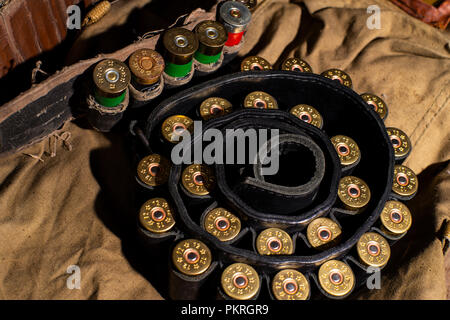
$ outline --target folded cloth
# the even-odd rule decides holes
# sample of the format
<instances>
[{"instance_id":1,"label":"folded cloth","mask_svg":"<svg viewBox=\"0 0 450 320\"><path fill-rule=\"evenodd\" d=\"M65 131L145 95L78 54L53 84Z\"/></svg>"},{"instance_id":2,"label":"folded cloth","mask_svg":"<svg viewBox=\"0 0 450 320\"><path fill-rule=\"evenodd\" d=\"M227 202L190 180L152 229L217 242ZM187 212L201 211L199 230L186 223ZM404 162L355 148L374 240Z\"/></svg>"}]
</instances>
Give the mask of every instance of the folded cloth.
<instances>
[{"instance_id":1,"label":"folded cloth","mask_svg":"<svg viewBox=\"0 0 450 320\"><path fill-rule=\"evenodd\" d=\"M413 216L413 226L409 233L393 247L392 260L382 272L381 290L360 290L351 298L372 299L447 299L445 259L440 235L446 221L450 221L450 140L449 100L450 94L450 48L448 35L406 14L390 2L378 0L308 0L302 1L266 0L259 3L239 56L259 55L276 65L288 57L295 56L307 60L317 74L328 68L340 68L352 75L355 91L375 93L385 100L390 110L386 125L400 128L408 134L413 144L413 151L405 163L419 175L419 194L408 204ZM151 284L158 276L145 274L145 254L136 248L133 234L136 208L133 199L134 170L123 137L115 134L105 135L83 127L78 123L69 123L49 139L12 155L0 159L0 239L3 244L0 248L0 298L19 299L161 299ZM373 4L380 9L380 29L375 28L366 21L375 13ZM79 266L80 289L76 289L76 272L72 265ZM116 16L120 21L120 11L112 11ZM181 6L186 2L178 1L176 5ZM447 253L447 269L450 263Z\"/></svg>"}]
</instances>

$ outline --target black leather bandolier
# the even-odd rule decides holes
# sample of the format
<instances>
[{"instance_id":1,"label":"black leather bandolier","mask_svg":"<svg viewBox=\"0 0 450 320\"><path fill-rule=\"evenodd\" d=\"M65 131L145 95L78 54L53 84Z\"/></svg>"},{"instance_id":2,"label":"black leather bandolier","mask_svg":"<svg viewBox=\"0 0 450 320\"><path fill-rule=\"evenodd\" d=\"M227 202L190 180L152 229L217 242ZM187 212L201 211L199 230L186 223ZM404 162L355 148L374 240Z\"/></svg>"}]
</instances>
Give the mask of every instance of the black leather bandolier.
<instances>
[{"instance_id":1,"label":"black leather bandolier","mask_svg":"<svg viewBox=\"0 0 450 320\"><path fill-rule=\"evenodd\" d=\"M275 299L344 298L366 283L366 279L389 263L390 247L411 227L411 213L401 201L411 199L417 191L417 178L411 170L401 164L411 151L411 142L400 129L385 127L383 120L387 114L386 104L378 97L368 93L360 95L352 90L350 77L339 69L330 69L317 76L306 62L296 58L288 58L281 66L282 71L271 71L272 66L262 57L249 57L242 61L242 72L229 74L207 81L217 69L224 75L234 68L225 65L235 58L245 38L244 31L250 20L250 11L240 2L228 2L186 24L181 28L175 28L127 47L113 54L81 62L60 72L2 107L0 111L0 154L9 153L49 136L67 120L85 115L93 127L100 131L131 131L136 169L136 216L138 236L143 247L143 259L150 261L149 278L162 295L174 299ZM229 130L260 133L264 130L278 130L276 134L251 145L245 136L238 134L234 142L243 142L245 162L173 163L172 149L179 145L172 138L188 133L195 133L196 121L202 121L202 134L214 130L226 139L224 144L218 143L224 159L236 159L237 146L229 147L227 137ZM196 149L203 135L194 134L184 155L202 155L210 144L205 141ZM279 171L273 175L263 174L270 156L279 158ZM266 156L257 161L251 161L252 150ZM212 21L216 15L225 28Z\"/></svg>"},{"instance_id":2,"label":"black leather bandolier","mask_svg":"<svg viewBox=\"0 0 450 320\"><path fill-rule=\"evenodd\" d=\"M387 217L400 225L410 218L409 210L397 200L407 199L398 190L399 175L394 175L396 161L392 141L380 116L361 96L339 82L311 73L284 71L250 71L223 76L177 93L159 104L147 118L145 133L149 148L142 148L136 158L139 206L138 233L154 263L155 274L168 281L168 295L174 299L230 298L240 299L275 298L279 299L333 298L342 298L366 283L366 279L376 271L369 266L383 268L389 258L391 245L406 233L389 228ZM201 164L189 171L189 164L170 164L172 148L177 144L166 140L162 132L167 125L166 119L177 115L201 122L203 131L218 129L225 138L228 129L279 129L279 172L272 176L259 175L261 163L229 164ZM231 112L205 121L200 117L199 107L210 96L227 99L233 107ZM256 91L268 93L277 101L278 109L245 108L244 101L247 95ZM358 150L358 161L345 166L339 152L346 153L341 144L333 144L331 138L340 135L350 137ZM289 111L298 104L313 106L323 119L322 128L311 125ZM145 176L150 179L152 163L159 166L161 180L157 184L145 183ZM167 221L153 215L162 205L145 201L164 198ZM160 155L168 162L148 160L148 155ZM163 232L153 232L158 221L168 229ZM193 157L197 137L192 136L190 151ZM223 145L224 159L231 150ZM408 172L408 183L417 182ZM205 221L213 213L216 220ZM357 207L361 196L366 202ZM289 251L278 251L284 245ZM277 274L287 269L287 275ZM223 237L232 234L231 240ZM209 143L203 142L203 150Z\"/></svg>"}]
</instances>

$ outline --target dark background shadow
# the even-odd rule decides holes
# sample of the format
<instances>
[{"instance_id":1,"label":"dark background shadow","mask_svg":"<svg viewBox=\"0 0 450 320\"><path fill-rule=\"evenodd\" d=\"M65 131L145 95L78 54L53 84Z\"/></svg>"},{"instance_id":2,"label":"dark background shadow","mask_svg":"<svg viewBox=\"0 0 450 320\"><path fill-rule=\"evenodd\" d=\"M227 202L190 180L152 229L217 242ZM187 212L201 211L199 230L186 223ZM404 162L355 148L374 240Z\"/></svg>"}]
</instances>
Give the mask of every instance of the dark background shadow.
<instances>
[{"instance_id":1,"label":"dark background shadow","mask_svg":"<svg viewBox=\"0 0 450 320\"><path fill-rule=\"evenodd\" d=\"M133 268L147 279L160 293L165 289L152 283L161 278L159 275L152 275L152 264L159 264L157 261L152 261L149 259L150 255L137 241L137 220L139 209L136 193L136 183L134 179L134 169L133 158L130 153L131 151L127 146L127 140L121 135L109 133L105 136L112 142L110 147L93 150L90 155L90 168L100 187L100 191L95 202L95 208L97 215L109 230L121 240L122 253ZM161 264L167 266L167 261L163 261Z\"/></svg>"}]
</instances>

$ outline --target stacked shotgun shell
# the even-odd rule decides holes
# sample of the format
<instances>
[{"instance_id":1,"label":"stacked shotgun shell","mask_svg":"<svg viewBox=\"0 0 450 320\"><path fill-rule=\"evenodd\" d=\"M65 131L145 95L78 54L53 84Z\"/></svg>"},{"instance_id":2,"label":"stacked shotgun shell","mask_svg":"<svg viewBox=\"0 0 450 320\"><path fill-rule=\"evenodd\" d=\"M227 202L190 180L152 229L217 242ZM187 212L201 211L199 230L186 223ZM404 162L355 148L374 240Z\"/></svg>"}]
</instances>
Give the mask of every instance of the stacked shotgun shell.
<instances>
[{"instance_id":1,"label":"stacked shotgun shell","mask_svg":"<svg viewBox=\"0 0 450 320\"><path fill-rule=\"evenodd\" d=\"M150 48L139 49L130 56L127 65L123 62L115 59L105 59L96 65L93 72L93 91L88 93L87 102L89 108L88 119L93 127L101 131L109 131L122 117L128 106L133 108L143 106L161 94L164 88L170 88L180 86L189 82L195 74L201 76L215 71L234 57L243 41L243 35L251 19L251 14L249 8L254 8L257 2L253 1L227 1L220 4L217 13L217 21L211 20L202 21L196 25L193 31L181 27L177 27L166 30L161 38L162 46L161 54ZM232 48L232 54L226 50Z\"/></svg>"}]
</instances>

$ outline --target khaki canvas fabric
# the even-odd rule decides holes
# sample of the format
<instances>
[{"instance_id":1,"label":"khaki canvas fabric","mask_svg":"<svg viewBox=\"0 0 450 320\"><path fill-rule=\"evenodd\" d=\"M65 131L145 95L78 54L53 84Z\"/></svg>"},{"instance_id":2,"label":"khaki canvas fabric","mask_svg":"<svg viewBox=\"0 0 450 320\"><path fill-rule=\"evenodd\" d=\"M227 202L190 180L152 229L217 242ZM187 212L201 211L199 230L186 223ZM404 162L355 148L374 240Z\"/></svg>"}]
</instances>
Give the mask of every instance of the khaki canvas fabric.
<instances>
[{"instance_id":1,"label":"khaki canvas fabric","mask_svg":"<svg viewBox=\"0 0 450 320\"><path fill-rule=\"evenodd\" d=\"M342 0L277 1L265 0L257 7L240 56L259 55L276 65L289 56L301 57L309 62L316 73L335 67L345 70L352 76L356 93L371 92L383 97L389 107L389 116L385 124L403 129L412 139L413 151L405 163L419 174L419 194L408 204L413 214L413 226L409 233L393 247L391 261L383 271L380 290L363 290L354 294L351 298L368 299L445 299L449 297L450 255L444 256L441 235L445 221L450 221L450 131L449 108L450 86L450 38L448 33L439 31L407 15L388 1ZM134 244L133 232L136 210L133 195L134 172L124 137L114 134L102 134L89 129L82 120L67 124L51 138L0 160L0 299L162 299L150 283L158 276L145 273L145 252L139 252ZM367 29L367 7L375 4L381 8L381 29ZM68 290L67 281L70 276L66 269L72 265L79 266L81 274L80 289ZM116 6L109 15L118 15L116 21L122 21L120 7Z\"/></svg>"}]
</instances>

